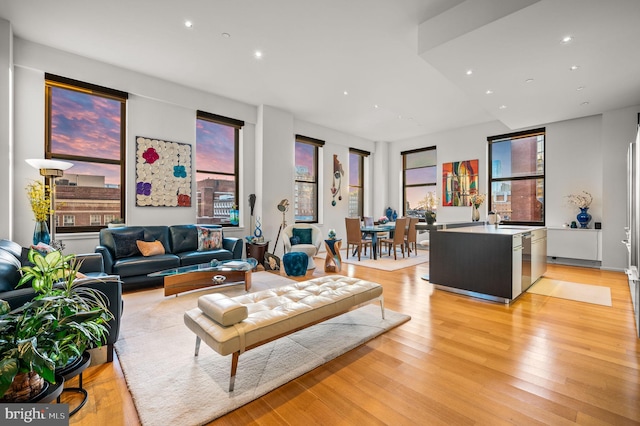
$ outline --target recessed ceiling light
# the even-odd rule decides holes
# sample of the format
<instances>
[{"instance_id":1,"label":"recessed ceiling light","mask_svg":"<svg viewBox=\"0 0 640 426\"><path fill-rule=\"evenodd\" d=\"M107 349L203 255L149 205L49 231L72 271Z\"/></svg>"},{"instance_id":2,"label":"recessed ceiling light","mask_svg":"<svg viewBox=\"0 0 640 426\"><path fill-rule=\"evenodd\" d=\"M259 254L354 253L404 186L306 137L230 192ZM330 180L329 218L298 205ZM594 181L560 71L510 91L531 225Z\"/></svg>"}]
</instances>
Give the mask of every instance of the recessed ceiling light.
<instances>
[{"instance_id":1,"label":"recessed ceiling light","mask_svg":"<svg viewBox=\"0 0 640 426\"><path fill-rule=\"evenodd\" d=\"M398 119L402 119L402 115L398 115Z\"/></svg>"},{"instance_id":2,"label":"recessed ceiling light","mask_svg":"<svg viewBox=\"0 0 640 426\"><path fill-rule=\"evenodd\" d=\"M220 35L223 35L221 36L225 38L229 38L232 36L229 33L225 32L224 32Z\"/></svg>"},{"instance_id":3,"label":"recessed ceiling light","mask_svg":"<svg viewBox=\"0 0 640 426\"><path fill-rule=\"evenodd\" d=\"M587 101L583 102L580 104L583 106L589 105L589 102Z\"/></svg>"},{"instance_id":4,"label":"recessed ceiling light","mask_svg":"<svg viewBox=\"0 0 640 426\"><path fill-rule=\"evenodd\" d=\"M495 93L491 90L487 90L486 89L485 94L489 95Z\"/></svg>"},{"instance_id":5,"label":"recessed ceiling light","mask_svg":"<svg viewBox=\"0 0 640 426\"><path fill-rule=\"evenodd\" d=\"M571 42L573 39L573 37L569 35L568 35L564 37L563 37L561 41L563 44L567 44Z\"/></svg>"},{"instance_id":6,"label":"recessed ceiling light","mask_svg":"<svg viewBox=\"0 0 640 426\"><path fill-rule=\"evenodd\" d=\"M578 65L573 65L570 67L570 71L574 71L580 68Z\"/></svg>"},{"instance_id":7,"label":"recessed ceiling light","mask_svg":"<svg viewBox=\"0 0 640 426\"><path fill-rule=\"evenodd\" d=\"M534 82L534 79L533 78L529 78L525 80L526 83L530 83Z\"/></svg>"},{"instance_id":8,"label":"recessed ceiling light","mask_svg":"<svg viewBox=\"0 0 640 426\"><path fill-rule=\"evenodd\" d=\"M259 59L262 58L263 54L261 51L255 51L254 54L255 58Z\"/></svg>"},{"instance_id":9,"label":"recessed ceiling light","mask_svg":"<svg viewBox=\"0 0 640 426\"><path fill-rule=\"evenodd\" d=\"M503 110L507 108L507 107L506 105L502 105L498 108L501 110Z\"/></svg>"},{"instance_id":10,"label":"recessed ceiling light","mask_svg":"<svg viewBox=\"0 0 640 426\"><path fill-rule=\"evenodd\" d=\"M187 19L184 23L185 27L190 28L194 27L193 26L193 22L188 20Z\"/></svg>"},{"instance_id":11,"label":"recessed ceiling light","mask_svg":"<svg viewBox=\"0 0 640 426\"><path fill-rule=\"evenodd\" d=\"M466 75L467 75L469 76L473 74L473 70L470 69L466 71Z\"/></svg>"},{"instance_id":12,"label":"recessed ceiling light","mask_svg":"<svg viewBox=\"0 0 640 426\"><path fill-rule=\"evenodd\" d=\"M379 105L378 104L374 104L374 108L377 109L379 108Z\"/></svg>"},{"instance_id":13,"label":"recessed ceiling light","mask_svg":"<svg viewBox=\"0 0 640 426\"><path fill-rule=\"evenodd\" d=\"M580 91L581 91L585 89L585 88L584 86L580 86L575 90Z\"/></svg>"},{"instance_id":14,"label":"recessed ceiling light","mask_svg":"<svg viewBox=\"0 0 640 426\"><path fill-rule=\"evenodd\" d=\"M343 91L343 95L346 95L344 96L348 95L348 91L344 90L346 91Z\"/></svg>"}]
</instances>

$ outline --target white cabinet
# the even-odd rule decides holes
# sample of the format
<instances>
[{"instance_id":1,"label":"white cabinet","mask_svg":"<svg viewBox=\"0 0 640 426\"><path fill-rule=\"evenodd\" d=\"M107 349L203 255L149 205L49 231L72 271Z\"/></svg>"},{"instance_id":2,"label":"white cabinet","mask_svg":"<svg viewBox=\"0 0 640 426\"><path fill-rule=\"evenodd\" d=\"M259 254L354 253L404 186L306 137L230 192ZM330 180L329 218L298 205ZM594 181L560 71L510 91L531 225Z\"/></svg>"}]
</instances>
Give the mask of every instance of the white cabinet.
<instances>
[{"instance_id":1,"label":"white cabinet","mask_svg":"<svg viewBox=\"0 0 640 426\"><path fill-rule=\"evenodd\" d=\"M547 266L547 229L538 229L532 232L531 251L531 282L534 283L546 272Z\"/></svg>"},{"instance_id":2,"label":"white cabinet","mask_svg":"<svg viewBox=\"0 0 640 426\"><path fill-rule=\"evenodd\" d=\"M557 227L559 228L548 227L547 255L551 257L556 257L598 261L602 260L601 253L600 234L600 230L592 229L577 229Z\"/></svg>"}]
</instances>

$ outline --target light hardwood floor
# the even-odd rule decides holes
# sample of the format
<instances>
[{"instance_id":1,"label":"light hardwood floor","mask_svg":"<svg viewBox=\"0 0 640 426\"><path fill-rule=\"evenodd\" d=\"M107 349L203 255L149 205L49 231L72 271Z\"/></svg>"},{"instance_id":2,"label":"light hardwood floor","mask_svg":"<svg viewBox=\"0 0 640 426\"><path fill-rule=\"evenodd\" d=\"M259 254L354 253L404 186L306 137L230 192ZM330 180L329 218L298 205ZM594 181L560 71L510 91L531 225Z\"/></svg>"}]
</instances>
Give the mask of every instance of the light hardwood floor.
<instances>
[{"instance_id":1,"label":"light hardwood floor","mask_svg":"<svg viewBox=\"0 0 640 426\"><path fill-rule=\"evenodd\" d=\"M629 290L625 274L586 268L550 265L545 276L555 279L611 287L613 307L607 307L526 293L510 306L439 291L421 278L428 270L425 264L393 272L343 265L342 274L379 282L384 286L386 308L412 315L410 321L211 423L239 425L308 424L388 424L397 425L538 424L559 425L568 424L603 425L640 424L640 341L636 336ZM137 425L139 421L117 358L113 363L92 367L84 373L84 384L89 392L89 403L70 420L72 425ZM314 277L324 275L322 261L318 259ZM171 404L171 389L157 389L166 393L167 404Z\"/></svg>"}]
</instances>

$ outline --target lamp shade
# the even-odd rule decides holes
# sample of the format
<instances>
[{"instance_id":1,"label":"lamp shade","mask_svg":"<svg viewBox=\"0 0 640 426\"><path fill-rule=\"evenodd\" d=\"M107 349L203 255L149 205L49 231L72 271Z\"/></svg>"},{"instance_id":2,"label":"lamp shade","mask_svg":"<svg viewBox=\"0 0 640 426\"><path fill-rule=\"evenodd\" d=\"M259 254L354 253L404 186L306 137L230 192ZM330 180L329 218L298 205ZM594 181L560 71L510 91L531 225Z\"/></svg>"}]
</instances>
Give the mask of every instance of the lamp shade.
<instances>
[{"instance_id":1,"label":"lamp shade","mask_svg":"<svg viewBox=\"0 0 640 426\"><path fill-rule=\"evenodd\" d=\"M58 160L46 159L26 159L25 161L31 166L39 170L42 176L53 177L59 177L63 175L63 171L68 169L73 166L73 163Z\"/></svg>"}]
</instances>

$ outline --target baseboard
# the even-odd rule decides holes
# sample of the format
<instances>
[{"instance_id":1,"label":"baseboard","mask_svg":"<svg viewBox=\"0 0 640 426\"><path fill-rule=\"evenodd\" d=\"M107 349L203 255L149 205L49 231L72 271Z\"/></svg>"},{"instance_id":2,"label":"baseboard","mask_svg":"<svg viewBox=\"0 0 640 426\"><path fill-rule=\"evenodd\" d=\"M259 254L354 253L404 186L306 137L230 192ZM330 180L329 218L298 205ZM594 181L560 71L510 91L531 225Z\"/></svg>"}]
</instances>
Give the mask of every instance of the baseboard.
<instances>
[{"instance_id":1,"label":"baseboard","mask_svg":"<svg viewBox=\"0 0 640 426\"><path fill-rule=\"evenodd\" d=\"M552 264L559 264L571 266L578 266L599 269L601 268L601 261L588 260L567 258L561 257L547 257L547 263Z\"/></svg>"}]
</instances>

